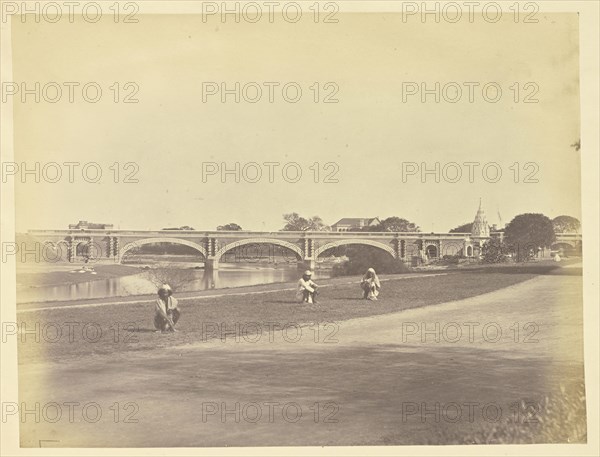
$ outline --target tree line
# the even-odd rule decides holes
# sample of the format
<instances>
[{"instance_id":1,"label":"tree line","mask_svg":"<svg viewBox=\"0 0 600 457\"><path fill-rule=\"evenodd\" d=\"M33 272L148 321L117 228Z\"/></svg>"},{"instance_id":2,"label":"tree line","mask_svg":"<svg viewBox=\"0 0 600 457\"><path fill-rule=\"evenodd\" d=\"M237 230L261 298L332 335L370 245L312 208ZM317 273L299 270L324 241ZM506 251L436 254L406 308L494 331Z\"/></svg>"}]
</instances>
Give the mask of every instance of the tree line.
<instances>
[{"instance_id":1,"label":"tree line","mask_svg":"<svg viewBox=\"0 0 600 457\"><path fill-rule=\"evenodd\" d=\"M304 217L295 212L283 214L284 226L279 230L286 231L325 231L332 230L330 226L325 224L322 218L318 216L308 217ZM421 232L420 226L403 218L393 216L382 220L377 225L361 227L351 227L348 231L358 232L362 231L369 232ZM552 229L556 233L578 233L581 228L580 222L577 218L566 215L561 215L551 220ZM473 222L469 222L460 225L450 230L449 233L471 233ZM239 224L231 222L217 227L217 231L242 231L243 229ZM520 220L528 220L535 226L539 225L540 220L532 213L519 215ZM192 226L187 226L163 228L162 230L195 230ZM501 228L497 231L505 231L507 228ZM543 223L547 225L546 221Z\"/></svg>"}]
</instances>

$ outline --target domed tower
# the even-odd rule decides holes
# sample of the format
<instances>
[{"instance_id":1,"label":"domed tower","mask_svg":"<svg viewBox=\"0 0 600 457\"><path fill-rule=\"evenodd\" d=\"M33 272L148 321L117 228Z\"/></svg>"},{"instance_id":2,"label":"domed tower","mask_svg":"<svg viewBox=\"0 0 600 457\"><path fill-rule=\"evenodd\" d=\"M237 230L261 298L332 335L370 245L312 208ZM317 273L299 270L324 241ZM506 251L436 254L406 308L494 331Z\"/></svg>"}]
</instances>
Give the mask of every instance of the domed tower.
<instances>
[{"instance_id":1,"label":"domed tower","mask_svg":"<svg viewBox=\"0 0 600 457\"><path fill-rule=\"evenodd\" d=\"M490 234L489 226L484 212L481 206L481 197L480 199L479 208L476 215L472 226L471 235L472 237L483 238L489 238Z\"/></svg>"}]
</instances>

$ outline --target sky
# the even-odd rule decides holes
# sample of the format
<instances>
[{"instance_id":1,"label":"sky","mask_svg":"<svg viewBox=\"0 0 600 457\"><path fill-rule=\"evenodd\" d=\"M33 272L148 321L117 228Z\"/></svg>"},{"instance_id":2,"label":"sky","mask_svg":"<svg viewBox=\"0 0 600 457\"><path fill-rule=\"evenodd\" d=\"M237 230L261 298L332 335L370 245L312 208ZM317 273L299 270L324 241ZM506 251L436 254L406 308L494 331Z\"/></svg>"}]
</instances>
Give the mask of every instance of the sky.
<instances>
[{"instance_id":1,"label":"sky","mask_svg":"<svg viewBox=\"0 0 600 457\"><path fill-rule=\"evenodd\" d=\"M510 17L493 24L483 21L451 23L403 22L399 14L340 13L336 24L315 23L309 18L293 24L203 21L199 15L141 15L137 24L102 22L12 23L13 80L31 87L56 82L64 91L56 103L13 96L15 162L33 168L37 161L53 179L57 162L62 172L59 182L34 182L34 175L15 175L16 230L61 229L80 220L110 223L121 229L155 229L188 225L205 231L233 221L248 230L280 230L284 224L282 214L296 212L307 217L318 215L329 225L344 217L401 217L417 224L422 230L442 232L474 219L480 197L490 223L507 222L520 213L539 212L551 217L566 214L580 218L580 155L571 145L580 137L578 21L575 14L543 14L537 24L514 23ZM237 104L230 93L223 104L219 93L208 96L206 88L234 87L237 81L248 89ZM88 82L99 86L103 92L97 103L85 102L80 88ZM440 100L410 94L409 89L433 88L440 83ZM70 104L65 82L79 83ZM440 183L434 174L420 175L421 168L433 169L440 167ZM249 102L257 85L264 91L256 103ZM237 162L241 173L221 175L223 166L234 170ZM71 183L65 162L76 162ZM303 90L299 101L292 104L296 86ZM271 104L266 83L272 83L274 99ZM92 182L97 168L103 172L99 182ZM288 98L287 102L280 88L289 83ZM123 103L129 93L138 103ZM473 101L469 102L468 83L473 87ZM56 96L49 85L47 99ZM338 103L323 103L327 95ZM303 174L293 183L298 167Z\"/></svg>"}]
</instances>

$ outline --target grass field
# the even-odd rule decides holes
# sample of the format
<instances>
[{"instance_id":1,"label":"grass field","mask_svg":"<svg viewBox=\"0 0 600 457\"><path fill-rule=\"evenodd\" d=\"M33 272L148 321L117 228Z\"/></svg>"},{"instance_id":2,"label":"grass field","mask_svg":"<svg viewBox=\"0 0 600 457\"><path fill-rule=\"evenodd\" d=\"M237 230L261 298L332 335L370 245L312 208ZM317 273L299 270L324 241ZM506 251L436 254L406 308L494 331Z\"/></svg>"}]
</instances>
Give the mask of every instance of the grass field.
<instances>
[{"instance_id":1,"label":"grass field","mask_svg":"<svg viewBox=\"0 0 600 457\"><path fill-rule=\"evenodd\" d=\"M237 324L274 322L282 326L291 323L303 324L344 321L348 319L385 314L480 295L530 279L540 273L549 274L557 270L552 266L535 266L512 269L486 269L481 271L464 273L460 272L438 276L414 277L385 281L379 302L360 301L359 278L343 278L343 282L323 280L322 285L332 285L322 289L319 306L311 306L297 303L294 290L271 293L256 293L181 301L182 318L178 327L179 333L155 336L152 321L154 313L154 297L148 297L148 303L93 307L86 309L63 309L23 313L19 315L18 326L34 330L36 324L48 334L38 342L29 337L19 345L19 363L28 363L33 361L85 355L145 350L160 347L204 341L212 335L208 327L215 323L230 329ZM69 342L67 322L73 323L74 342ZM76 341L94 340L100 335L97 343L76 345ZM87 324L89 337L81 333ZM353 281L357 284L348 285L347 281Z\"/></svg>"},{"instance_id":2,"label":"grass field","mask_svg":"<svg viewBox=\"0 0 600 457\"><path fill-rule=\"evenodd\" d=\"M243 288L244 294L183 300L178 334L155 334L152 326L153 302L74 308L49 309L19 313L19 320L30 329L37 323L48 331L46 341L35 342L30 334L19 345L21 402L96 402L106 412L97 423L84 420L21 424L21 445L37 447L39 439L54 439L62 446L197 446L314 445L585 442L585 394L583 388L581 269L538 264L514 268L491 268L433 276L386 277L379 302L361 301L356 277L325 280L319 306L296 304L293 290L265 291L266 286ZM482 340L438 341L402 338L402 328L407 321L426 323L427 328L452 322L493 322L506 331L494 344ZM268 323L305 325L302 339L291 344L280 331L272 341L264 336L255 344L228 334L223 342L214 331L203 332L207 325L220 324L235 332L235 324ZM264 405L261 418L252 422L243 405L276 404L274 420L270 421ZM473 420L455 420L445 407L476 404ZM136 422L114 421L111 404L132 406ZM53 329L68 322L79 324L70 343L65 332L55 343ZM532 345L524 332L517 338L510 330L517 321L521 329L534 322L538 328ZM82 338L81 328L90 322L103 333L97 341ZM481 406L491 404L503 410L501 420L490 422ZM301 417L294 421L283 413L280 406L291 404L301 409ZM337 325L335 335L322 326L317 339L310 323L329 323ZM441 404L441 413L421 414ZM332 345L323 340L332 335ZM288 288L289 284L270 287Z\"/></svg>"}]
</instances>

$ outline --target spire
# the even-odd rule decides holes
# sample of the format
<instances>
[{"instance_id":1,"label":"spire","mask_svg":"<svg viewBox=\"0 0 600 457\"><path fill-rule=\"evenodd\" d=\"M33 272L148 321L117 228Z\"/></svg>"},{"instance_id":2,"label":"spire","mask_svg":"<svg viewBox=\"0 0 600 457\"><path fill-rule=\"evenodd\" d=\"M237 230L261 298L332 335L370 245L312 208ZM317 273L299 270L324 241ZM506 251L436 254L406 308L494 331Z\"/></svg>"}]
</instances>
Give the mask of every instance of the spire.
<instances>
[{"instance_id":1,"label":"spire","mask_svg":"<svg viewBox=\"0 0 600 457\"><path fill-rule=\"evenodd\" d=\"M479 207L472 226L471 235L474 237L489 237L490 235L489 230L489 226L484 212L482 206L481 198L480 196Z\"/></svg>"}]
</instances>

